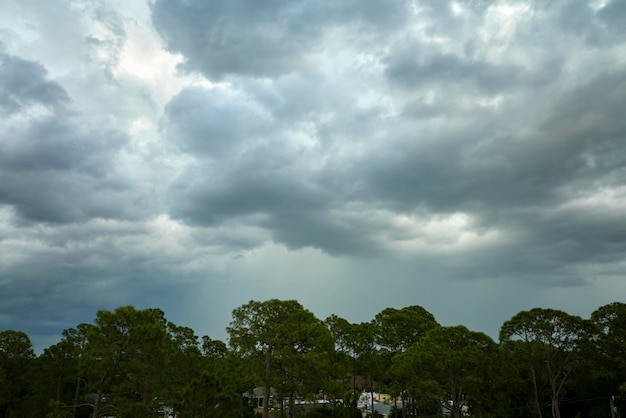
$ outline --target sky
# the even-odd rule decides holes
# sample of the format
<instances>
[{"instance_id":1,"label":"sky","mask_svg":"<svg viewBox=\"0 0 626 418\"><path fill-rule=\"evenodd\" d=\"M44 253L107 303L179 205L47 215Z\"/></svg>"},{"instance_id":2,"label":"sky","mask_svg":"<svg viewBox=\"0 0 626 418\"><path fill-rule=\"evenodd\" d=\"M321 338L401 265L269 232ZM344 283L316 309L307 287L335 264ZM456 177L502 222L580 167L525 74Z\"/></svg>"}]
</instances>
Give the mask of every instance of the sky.
<instances>
[{"instance_id":1,"label":"sky","mask_svg":"<svg viewBox=\"0 0 626 418\"><path fill-rule=\"evenodd\" d=\"M333 313L352 322L367 322L386 307L423 306L443 325L463 325L497 339L500 326L518 312L536 307L559 309L585 318L602 305L626 299L626 2L617 0L340 0L332 1L286 0L3 0L0 6L0 328L26 332L38 352L60 340L61 330L94 320L97 311L126 305L164 310L167 320L224 341L232 310L252 300L295 299L322 320Z\"/></svg>"}]
</instances>

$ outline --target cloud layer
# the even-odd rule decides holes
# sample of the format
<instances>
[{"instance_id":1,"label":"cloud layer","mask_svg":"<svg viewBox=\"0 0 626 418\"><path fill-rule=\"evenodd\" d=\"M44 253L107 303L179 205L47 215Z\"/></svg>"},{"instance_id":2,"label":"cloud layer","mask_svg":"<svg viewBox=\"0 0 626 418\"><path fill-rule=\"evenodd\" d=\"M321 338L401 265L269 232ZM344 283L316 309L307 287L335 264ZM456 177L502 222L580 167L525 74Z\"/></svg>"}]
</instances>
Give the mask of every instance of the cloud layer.
<instances>
[{"instance_id":1,"label":"cloud layer","mask_svg":"<svg viewBox=\"0 0 626 418\"><path fill-rule=\"evenodd\" d=\"M161 0L124 7L103 0L71 3L47 12L31 2L9 1L0 26L0 288L5 298L0 304L0 328L20 328L53 339L60 329L91 320L96 310L128 303L169 309L174 320L221 338L231 310L250 299L297 298L321 317L334 312L354 321L368 320L385 307L422 304L443 322L462 323L495 335L500 324L521 309L545 304L583 315L616 298L616 278L624 277L626 242L626 35L622 23L626 10L619 1L339 1L327 4L318 2ZM557 288L570 299L547 298ZM582 306L577 293L592 294Z\"/></svg>"}]
</instances>

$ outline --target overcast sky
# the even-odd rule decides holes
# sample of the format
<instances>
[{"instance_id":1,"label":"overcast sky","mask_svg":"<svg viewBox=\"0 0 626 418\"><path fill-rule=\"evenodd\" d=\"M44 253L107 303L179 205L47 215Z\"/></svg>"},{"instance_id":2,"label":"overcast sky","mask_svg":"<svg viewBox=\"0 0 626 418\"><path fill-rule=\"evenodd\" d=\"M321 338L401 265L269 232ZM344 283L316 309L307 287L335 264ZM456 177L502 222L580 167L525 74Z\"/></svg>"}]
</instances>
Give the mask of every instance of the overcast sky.
<instances>
[{"instance_id":1,"label":"overcast sky","mask_svg":"<svg viewBox=\"0 0 626 418\"><path fill-rule=\"evenodd\" d=\"M97 311L130 304L138 308L160 307L171 322L194 328L198 334L226 340L232 310L251 300L295 299L321 319L334 313L352 322L368 321L384 308L422 305L444 325L462 324L496 338L501 324L521 310L545 306L585 317L602 305L626 299L626 2L618 0L331 0L153 0L3 0L0 6L0 328L26 331L38 351L60 340L62 330L94 319Z\"/></svg>"}]
</instances>

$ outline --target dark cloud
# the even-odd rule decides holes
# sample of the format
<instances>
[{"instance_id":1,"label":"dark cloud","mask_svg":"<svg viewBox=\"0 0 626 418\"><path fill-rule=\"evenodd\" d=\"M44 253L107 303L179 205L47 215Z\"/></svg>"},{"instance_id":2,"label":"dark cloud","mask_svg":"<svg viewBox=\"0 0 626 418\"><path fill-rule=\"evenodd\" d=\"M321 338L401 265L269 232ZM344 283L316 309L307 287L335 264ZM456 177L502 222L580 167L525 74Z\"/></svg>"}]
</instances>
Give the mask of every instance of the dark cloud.
<instances>
[{"instance_id":1,"label":"dark cloud","mask_svg":"<svg viewBox=\"0 0 626 418\"><path fill-rule=\"evenodd\" d=\"M329 3L305 1L295 2L272 1L260 3L248 0L207 2L199 1L159 1L151 5L153 23L171 51L180 52L185 56L185 67L203 73L211 79L219 79L228 74L239 74L249 76L274 76L307 69L318 60L314 57L323 52L325 37L333 30L342 31L344 26L358 27L366 34L397 25L405 19L407 6L404 2L388 1L363 1L345 0Z\"/></svg>"},{"instance_id":2,"label":"dark cloud","mask_svg":"<svg viewBox=\"0 0 626 418\"><path fill-rule=\"evenodd\" d=\"M286 153L285 158L280 158L281 151L273 148L265 149L261 147L248 150L240 156L231 158L220 163L203 165L187 172L177 180L171 192L171 214L191 224L209 226L221 225L233 220L266 230L275 241L282 242L291 248L316 247L333 254L352 253L358 250L368 251L367 247L375 244L358 231L362 224L349 218L341 219L343 210L334 203L343 204L338 198L308 179L308 174L298 162L290 159L291 155ZM336 217L330 215L335 209L338 213Z\"/></svg>"},{"instance_id":3,"label":"dark cloud","mask_svg":"<svg viewBox=\"0 0 626 418\"><path fill-rule=\"evenodd\" d=\"M75 126L57 126L56 122L48 121L39 126L30 127L36 132L24 132L15 137L15 141L5 141L0 148L3 152L0 160L3 164L0 170L0 202L14 207L19 217L26 221L41 222L58 222L63 223L81 221L96 217L108 218L127 217L130 213L127 206L120 206L119 202L126 199L126 193L135 186L127 185L127 179L115 170L113 156L120 143L124 143L124 138L118 132L71 131ZM60 128L59 132L54 132L54 128Z\"/></svg>"},{"instance_id":4,"label":"dark cloud","mask_svg":"<svg viewBox=\"0 0 626 418\"><path fill-rule=\"evenodd\" d=\"M239 94L221 89L209 89L196 87L185 89L170 101L166 107L165 112L169 125L167 129L170 136L180 147L185 152L216 157L222 157L241 146L246 142L253 142L260 137L265 136L270 129L271 118L264 109L254 103L253 99L247 99Z\"/></svg>"},{"instance_id":5,"label":"dark cloud","mask_svg":"<svg viewBox=\"0 0 626 418\"><path fill-rule=\"evenodd\" d=\"M96 310L127 304L165 309L169 319L185 317L222 334L229 311L251 299L300 298L316 312L359 315L348 319L367 321L386 306L422 304L443 314L443 322L477 324L494 330L516 310L536 306L552 299L577 314L624 291L626 148L624 42L622 3L566 0L507 3L492 1L251 1L156 0L148 5L125 3L115 9L107 0L72 3L72 7L39 7L36 1L8 1L15 19L0 18L4 46L0 60L0 214L0 328L23 328L45 336L93 318ZM363 296L346 302L357 288ZM572 302L554 295L574 295Z\"/></svg>"},{"instance_id":6,"label":"dark cloud","mask_svg":"<svg viewBox=\"0 0 626 418\"><path fill-rule=\"evenodd\" d=\"M114 131L105 131L101 133L73 124L71 120L58 115L33 121L27 128L20 132L15 132L15 137L6 139L0 146L2 150L0 157L0 161L4 167L18 172L63 171L75 170L94 177L104 177L110 173L112 167L107 167L116 151L125 143L125 138L121 133Z\"/></svg>"},{"instance_id":7,"label":"dark cloud","mask_svg":"<svg viewBox=\"0 0 626 418\"><path fill-rule=\"evenodd\" d=\"M604 263L608 249L601 242L620 242L619 228L612 233L578 207L562 208L578 198L592 199L606 187L616 187L622 180L624 128L621 117L623 81L621 67L596 74L588 73L574 85L562 85L574 65L568 55L584 44L600 47L608 39L591 7L582 2L532 3L514 10L492 2L419 2L415 15L425 33L408 35L401 26L396 28L401 36L384 38L388 48L377 63L390 84L372 85L371 90L390 88L402 112L392 117L381 103L362 108L321 72L282 61L286 56L301 60L338 21L326 16L318 32L307 34L308 43L298 55L287 47L282 51L265 51L258 27L242 33L255 33L262 52L280 68L270 72L250 61L258 73L243 71L238 64L218 69L212 47L185 49L185 42L168 37L186 30L182 25L166 28L157 21L164 17L157 3L152 17L173 50L184 52L189 64L212 78L224 74L280 76L270 82L241 81L238 85L255 100L255 112L246 105L195 106L209 126L171 111L168 116L185 130L178 140L195 142L234 138L220 163L201 163L180 178L173 192L172 214L190 223L217 225L236 219L267 229L273 238L292 248L313 246L333 254L384 253L380 236L394 237L388 226L380 225L363 206L427 222L434 217L465 213L473 219L469 229L480 237L497 231L509 244L467 257L455 256L457 270L435 262L444 277L494 277L513 276L547 283L584 283L586 279L578 270L583 263ZM239 119L251 114L271 114L263 128L251 134L230 123L230 109L237 109ZM340 78L347 92L356 78L364 85L379 78L364 78L364 69L354 64L352 78ZM300 152L292 145L308 123L313 129L306 131L316 145ZM262 25L268 8L258 14L241 13L234 25L253 18L254 25ZM278 169L267 169L272 164L258 164L272 154L282 160ZM343 37L357 36L361 33L345 19ZM298 39L287 27L278 26L273 34ZM240 59L249 59L236 41L231 52ZM490 24L503 38L495 40L484 35ZM225 133L214 129L220 119L233 129ZM358 152L335 153L342 142ZM180 106L186 98L181 95L170 107ZM229 9L219 9L214 16L224 16ZM204 91L205 103L215 94ZM481 106L484 98L496 104ZM314 160L324 161L311 170Z\"/></svg>"},{"instance_id":8,"label":"dark cloud","mask_svg":"<svg viewBox=\"0 0 626 418\"><path fill-rule=\"evenodd\" d=\"M88 175L41 172L36 174L32 173L9 173L2 171L0 175L0 202L12 206L16 211L18 218L18 222L47 222L58 223L83 222L92 218L131 218L137 216L137 211L128 207L120 207L120 202L127 200L128 186L118 180L106 181L101 182ZM134 202L130 201L131 207Z\"/></svg>"},{"instance_id":9,"label":"dark cloud","mask_svg":"<svg viewBox=\"0 0 626 418\"><path fill-rule=\"evenodd\" d=\"M617 0L609 0L598 12L599 17L610 27L610 29L620 35L623 35L625 30L624 27L623 22L626 17L626 6L623 1Z\"/></svg>"},{"instance_id":10,"label":"dark cloud","mask_svg":"<svg viewBox=\"0 0 626 418\"><path fill-rule=\"evenodd\" d=\"M428 261L436 275L478 279L486 277L514 277L548 286L587 283L589 277L579 270L591 262L608 269L621 256L623 235L620 228L609 228L613 222L621 222L621 215L595 217L586 209L575 206L576 199L594 199L604 188L618 186L623 180L625 126L621 117L624 82L621 72L608 72L586 80L551 103L549 111L514 113L539 99L531 93L511 107L463 109L451 102L450 107L430 105L431 113L408 111L391 120L380 113L371 113L364 132L385 122L397 128L384 131L382 143L359 154L328 155L323 147L303 153L288 145L294 138L284 131L265 147L242 141L218 162L201 164L181 177L172 191L172 214L192 224L219 225L236 219L266 230L273 239L293 248L315 247L332 254L383 254L387 251L379 239L382 235L398 240L414 238L413 232L394 238L389 225L381 225L364 207L408 215L427 223L434 216L464 212L474 219L469 228L480 237L497 231L508 243L496 250L492 247L465 255L450 255L444 261ZM327 127L333 142L349 131L352 115L347 111L341 121ZM292 126L305 118L316 120L311 113L276 113L279 127ZM447 126L427 125L434 115L445 118ZM268 104L283 102L283 92L276 89ZM326 162L317 170L309 170L311 162L322 156ZM457 114L453 117L448 114L453 108ZM453 258L455 267L447 265Z\"/></svg>"},{"instance_id":11,"label":"dark cloud","mask_svg":"<svg viewBox=\"0 0 626 418\"><path fill-rule=\"evenodd\" d=\"M621 181L625 154L622 150L626 136L626 128L620 110L624 105L624 79L621 73L603 74L568 92L552 105L548 114L534 116L525 132L519 132L517 123L508 112L474 111L475 119L443 131L416 132L414 140L400 148L382 153L378 149L356 166L365 168L357 176L369 176L368 184L379 184L374 193L379 193L415 204L424 204L435 210L470 207L477 202L486 207L511 207L543 205L556 205L569 196L562 194L571 187L571 193L590 191ZM529 107L538 98L530 96L528 100ZM516 115L524 121L524 113ZM466 113L464 117L471 117L472 113Z\"/></svg>"},{"instance_id":12,"label":"dark cloud","mask_svg":"<svg viewBox=\"0 0 626 418\"><path fill-rule=\"evenodd\" d=\"M0 108L5 114L19 112L23 107L38 103L50 107L59 107L68 102L68 96L66 92L58 83L46 79L47 71L42 64L0 52Z\"/></svg>"},{"instance_id":13,"label":"dark cloud","mask_svg":"<svg viewBox=\"0 0 626 418\"><path fill-rule=\"evenodd\" d=\"M186 151L192 151L196 162L180 175L170 190L170 215L193 225L218 227L234 220L266 231L272 239L291 248L316 247L333 254L369 252L380 247L371 236L363 220L353 216L344 206L350 203L349 197L336 195L343 192L343 186L323 182L324 165L318 158L326 159L326 146L332 149L334 137L368 133L368 128L376 119L366 120L375 114L363 115L346 113L341 120L328 121L326 127L321 121L326 109L334 110L330 104L319 97L304 97L298 109L284 107L284 103L292 103L292 95L298 95L289 86L315 94L308 88L331 92L331 88L325 84L313 86L308 83L293 80L270 91L253 84L248 91L255 93L247 97L236 91L223 91L219 89L189 89L180 93L167 105L165 125L172 138ZM314 144L308 143L311 135L321 142ZM317 129L310 133L310 127L316 125Z\"/></svg>"},{"instance_id":14,"label":"dark cloud","mask_svg":"<svg viewBox=\"0 0 626 418\"><path fill-rule=\"evenodd\" d=\"M13 207L20 219L30 222L79 222L98 217L111 218L132 216L126 205L120 205L119 201L125 199L130 189L137 189L128 183L129 179L116 168L116 158L118 153L127 142L125 134L115 129L100 127L96 129L82 119L80 114L70 109L70 100L64 89L57 83L45 78L46 70L39 64L16 57L12 57L4 61L10 63L8 75L21 74L3 80L11 93L10 97L16 104L0 126L3 137L0 143L0 203ZM51 107L45 111L36 110L38 103Z\"/></svg>"},{"instance_id":15,"label":"dark cloud","mask_svg":"<svg viewBox=\"0 0 626 418\"><path fill-rule=\"evenodd\" d=\"M75 326L82 322L92 322L98 309L112 309L122 305L131 304L139 308L157 307L174 314L167 319L176 320L175 307L188 291L190 286L199 282L201 276L192 272L185 272L179 261L171 258L171 251L161 251L161 243L157 243L148 228L134 225L102 222L92 223L77 227L21 229L21 233L29 232L40 243L36 249L31 248L6 264L1 268L0 292L3 296L0 301L0 329L14 329L27 330L38 349L57 342L63 329ZM137 251L139 242L147 251ZM163 301L163 291L169 296ZM147 250L146 245L152 246L151 251Z\"/></svg>"},{"instance_id":16,"label":"dark cloud","mask_svg":"<svg viewBox=\"0 0 626 418\"><path fill-rule=\"evenodd\" d=\"M516 87L521 76L522 68L516 65L510 64L495 65L487 62L483 62L470 58L461 58L455 55L430 50L424 45L411 43L408 47L396 49L386 60L387 64L386 73L389 79L406 87L422 86L434 82L449 84L453 83L464 84L468 82L473 83L479 88L491 93Z\"/></svg>"}]
</instances>

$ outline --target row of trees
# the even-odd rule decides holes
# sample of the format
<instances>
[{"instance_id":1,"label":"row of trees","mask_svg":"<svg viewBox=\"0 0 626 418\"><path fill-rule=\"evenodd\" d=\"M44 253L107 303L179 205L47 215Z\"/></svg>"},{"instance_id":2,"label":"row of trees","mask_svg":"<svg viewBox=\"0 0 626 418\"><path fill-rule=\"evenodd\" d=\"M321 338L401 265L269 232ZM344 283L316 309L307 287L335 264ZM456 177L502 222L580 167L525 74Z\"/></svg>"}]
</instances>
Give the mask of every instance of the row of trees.
<instances>
[{"instance_id":1,"label":"row of trees","mask_svg":"<svg viewBox=\"0 0 626 418\"><path fill-rule=\"evenodd\" d=\"M521 312L502 325L498 343L485 334L459 326L440 326L430 312L419 306L383 309L370 323L351 323L335 314L321 321L296 301L273 300L252 301L234 310L227 343L195 335L194 330L168 322L159 309L138 310L129 305L112 311L99 311L93 324L82 324L64 331L61 340L36 357L26 333L13 330L0 331L0 417L152 417L174 415L179 418L251 416L252 410L241 396L256 386L264 386L263 418L269 417L270 395L282 400L279 413L290 418L297 415L296 399L325 397L335 408L309 412L309 416L354 416L360 390L387 392L399 401L396 416L437 416L444 410L456 418L468 412L474 417L604 417L619 414L620 395L626 388L626 304L614 303L598 308L588 320L557 310L539 308Z\"/></svg>"}]
</instances>

